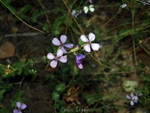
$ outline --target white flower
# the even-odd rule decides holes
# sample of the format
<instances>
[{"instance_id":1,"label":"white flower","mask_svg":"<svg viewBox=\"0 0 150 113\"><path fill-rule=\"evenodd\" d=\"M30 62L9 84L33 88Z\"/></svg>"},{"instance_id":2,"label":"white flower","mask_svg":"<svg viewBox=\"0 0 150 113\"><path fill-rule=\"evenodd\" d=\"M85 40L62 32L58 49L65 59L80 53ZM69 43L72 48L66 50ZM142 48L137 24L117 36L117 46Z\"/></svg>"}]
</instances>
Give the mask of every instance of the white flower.
<instances>
[{"instance_id":1,"label":"white flower","mask_svg":"<svg viewBox=\"0 0 150 113\"><path fill-rule=\"evenodd\" d=\"M128 5L127 4L123 4L119 7L124 8Z\"/></svg>"},{"instance_id":2,"label":"white flower","mask_svg":"<svg viewBox=\"0 0 150 113\"><path fill-rule=\"evenodd\" d=\"M95 5L90 5L89 7L85 6L84 5L84 9L83 7L85 13L88 13L88 11L94 12L95 11L94 6Z\"/></svg>"},{"instance_id":3,"label":"white flower","mask_svg":"<svg viewBox=\"0 0 150 113\"><path fill-rule=\"evenodd\" d=\"M88 35L89 41L85 35L81 35L80 38L82 41L88 43L83 47L86 52L91 52L91 48L95 51L98 51L101 46L99 46L101 45L97 43L93 43L91 42L95 40L95 35L93 33L89 33L89 37ZM90 46L91 46L92 47L90 47Z\"/></svg>"}]
</instances>

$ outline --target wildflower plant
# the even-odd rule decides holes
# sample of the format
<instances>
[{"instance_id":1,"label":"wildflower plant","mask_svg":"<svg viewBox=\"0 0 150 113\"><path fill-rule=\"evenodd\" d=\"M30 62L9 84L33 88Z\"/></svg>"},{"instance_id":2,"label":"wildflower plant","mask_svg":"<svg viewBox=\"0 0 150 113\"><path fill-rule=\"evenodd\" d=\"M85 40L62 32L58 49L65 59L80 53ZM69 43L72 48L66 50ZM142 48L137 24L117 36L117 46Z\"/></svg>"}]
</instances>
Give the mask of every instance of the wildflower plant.
<instances>
[{"instance_id":1,"label":"wildflower plant","mask_svg":"<svg viewBox=\"0 0 150 113\"><path fill-rule=\"evenodd\" d=\"M131 100L130 103L131 106L135 106L133 105L138 102L138 96L142 96L142 94L141 94L137 92L136 92L134 96L134 93L129 94L131 95L126 95L126 98L130 100Z\"/></svg>"},{"instance_id":2,"label":"wildflower plant","mask_svg":"<svg viewBox=\"0 0 150 113\"><path fill-rule=\"evenodd\" d=\"M98 51L100 47L100 44L96 43L93 43L91 42L95 40L95 34L91 33L90 32L88 37L90 39L87 39L87 37L85 35L81 35L80 38L83 42L87 42L86 43L84 46L84 50L87 52L91 52L91 47L94 51Z\"/></svg>"},{"instance_id":3,"label":"wildflower plant","mask_svg":"<svg viewBox=\"0 0 150 113\"><path fill-rule=\"evenodd\" d=\"M77 106L78 104L80 108L87 108L91 110L85 112L99 112L97 113L113 111L120 109L115 104L109 103L113 99L117 100L116 94L117 95L123 90L116 88L113 94L107 93L109 95L103 95L105 90L101 90L101 87L109 89L113 85L114 81L119 80L125 77L128 72L130 76L130 70L133 69L132 74L137 75L135 65L131 67L127 63L122 65L119 60L125 59L124 54L128 53L126 49L131 48L130 50L133 54L130 59L136 62L137 69L141 71L145 75L149 77L142 80L147 84L143 88L136 92L143 92L141 93L132 93L121 98L127 99L130 106L139 105L147 109L150 101L149 95L150 87L150 75L148 70L138 66L138 52L136 52L139 48L149 55L149 46L145 43L149 41L145 37L150 35L142 35L148 32L150 27L149 24L149 0L134 0L130 1L123 0L120 2L114 1L110 0L107 4L100 4L106 1L80 0L71 0L53 1L59 6L49 11L45 5L46 1L39 0L39 5L43 8L41 9L32 10L31 4L21 8L21 11L14 11L15 7L11 7L11 0L0 0L0 2L10 10L18 19L17 21L21 20L24 24L37 31L43 33L51 33L52 37L47 38L53 38L51 50L41 58L27 59L23 60L22 55L17 63L12 63L7 59L10 63L8 67L0 65L0 109L0 113L10 113L5 111L5 105L3 108L3 101L6 93L10 91L14 85L19 85L19 91L20 91L26 76L34 75L32 81L34 81L38 72L35 68L36 63L43 62L45 67L43 71L50 72L44 82L51 81L48 82L52 93L52 97L49 96L53 101L54 112L67 113L61 109L67 106L71 108L68 104ZM19 97L17 93L14 99L11 100L11 104L12 108L17 107L15 110L9 109L14 113L22 113L24 109L26 109L27 105L20 102L20 95L23 94L19 92ZM133 47L117 47L124 45L124 38L131 37L129 41L125 42L134 42L128 45L133 45ZM42 27L43 31L33 27L24 21L36 23L35 27L39 22ZM109 45L99 51L102 45L95 39L101 37L103 44ZM49 15L54 12L57 14L57 17L52 18L53 22L49 19ZM117 24L111 24L117 20L120 15L122 17ZM46 21L42 22L39 21L44 14ZM8 22L15 23L12 17L10 18ZM79 16L83 13L87 14L92 13L89 15L85 15ZM87 72L83 71L80 71L86 67ZM92 23L96 23L98 26L94 27ZM59 70L52 69L60 66ZM96 62L90 62L93 58ZM141 8L142 4L147 7ZM122 11L127 14L123 16ZM111 50L106 51L109 46ZM92 15L92 14L96 10L96 14ZM21 16L20 12L25 12ZM46 68L49 64L51 68ZM92 24L93 29L89 28ZM127 10L120 10L126 8L127 6ZM29 12L30 16L25 14ZM106 44L110 41L110 45ZM88 67L84 65L88 63ZM101 10L97 10L98 7ZM143 13L142 10L146 10ZM32 14L32 20L30 17ZM59 35L59 38L55 37ZM86 102L83 105L82 102ZM116 5L113 3L117 2ZM14 77L18 76L17 79ZM104 10L108 8L111 9ZM116 11L116 14L113 12ZM104 85L100 85L104 83Z\"/></svg>"},{"instance_id":4,"label":"wildflower plant","mask_svg":"<svg viewBox=\"0 0 150 113\"><path fill-rule=\"evenodd\" d=\"M65 35L61 35L60 37L60 41L56 38L53 39L52 42L54 45L59 46L60 46L62 51L64 52L62 53L67 53L66 49L64 47L68 48L72 48L73 46L73 44L69 43L70 44L65 44L66 40L67 40L67 36Z\"/></svg>"},{"instance_id":5,"label":"wildflower plant","mask_svg":"<svg viewBox=\"0 0 150 113\"><path fill-rule=\"evenodd\" d=\"M50 66L54 68L56 67L59 61L63 63L66 63L67 61L67 57L66 56L62 56L63 54L63 52L60 48L57 52L57 56L56 57L51 53L47 54L47 58L53 61L50 62Z\"/></svg>"},{"instance_id":6,"label":"wildflower plant","mask_svg":"<svg viewBox=\"0 0 150 113\"><path fill-rule=\"evenodd\" d=\"M22 113L21 109L22 110L25 109L27 107L26 104L19 102L16 103L17 109L15 109L14 108L13 113Z\"/></svg>"},{"instance_id":7,"label":"wildflower plant","mask_svg":"<svg viewBox=\"0 0 150 113\"><path fill-rule=\"evenodd\" d=\"M61 41L60 41L56 38L53 39L52 42L54 45L59 46L59 48L57 52L57 56L56 57L52 54L54 53L49 53L48 52L47 57L49 60L53 60L50 62L50 66L53 68L55 68L57 65L59 61L63 63L66 63L67 61L67 55L63 56L61 55L68 53L72 53L72 51L75 55L75 60L76 64L79 69L83 69L83 64L82 66L81 61L84 57L85 59L85 55L82 54L76 55L75 52L80 50L79 46L78 45L74 48L68 52L66 51L64 47L71 48L73 47L73 44L69 43L70 44L63 44L66 42L67 38L67 36L65 35L61 35L60 38ZM91 42L95 40L95 34L91 33L90 32L88 38L90 39L88 40L85 35L81 35L80 38L83 42L84 42L86 43L80 46L83 47L86 52L91 52L91 47L94 51L98 51L100 47L100 44L96 43L93 43Z\"/></svg>"},{"instance_id":8,"label":"wildflower plant","mask_svg":"<svg viewBox=\"0 0 150 113\"><path fill-rule=\"evenodd\" d=\"M71 11L73 12L71 13L73 17L74 16L76 18L83 12L80 10L79 9L78 14L75 9Z\"/></svg>"},{"instance_id":9,"label":"wildflower plant","mask_svg":"<svg viewBox=\"0 0 150 113\"><path fill-rule=\"evenodd\" d=\"M84 6L84 8L83 9L85 14L87 14L90 10L90 12L94 12L95 10L94 5L90 5L88 8L88 6Z\"/></svg>"}]
</instances>

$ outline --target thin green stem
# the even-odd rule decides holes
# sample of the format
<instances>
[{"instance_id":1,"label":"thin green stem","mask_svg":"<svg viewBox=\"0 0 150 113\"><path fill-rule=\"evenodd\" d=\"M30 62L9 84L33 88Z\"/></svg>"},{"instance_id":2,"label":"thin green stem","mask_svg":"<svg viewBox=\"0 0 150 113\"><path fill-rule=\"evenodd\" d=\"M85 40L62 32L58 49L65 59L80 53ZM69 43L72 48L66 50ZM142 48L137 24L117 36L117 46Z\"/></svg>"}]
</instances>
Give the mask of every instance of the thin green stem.
<instances>
[{"instance_id":1,"label":"thin green stem","mask_svg":"<svg viewBox=\"0 0 150 113\"><path fill-rule=\"evenodd\" d=\"M17 18L26 25L31 28L44 34L47 34L45 32L40 30L36 28L31 26L31 25L28 24L24 21L17 15L15 14L16 13L12 11L4 2L0 0L0 1L12 14L16 16L16 19Z\"/></svg>"}]
</instances>

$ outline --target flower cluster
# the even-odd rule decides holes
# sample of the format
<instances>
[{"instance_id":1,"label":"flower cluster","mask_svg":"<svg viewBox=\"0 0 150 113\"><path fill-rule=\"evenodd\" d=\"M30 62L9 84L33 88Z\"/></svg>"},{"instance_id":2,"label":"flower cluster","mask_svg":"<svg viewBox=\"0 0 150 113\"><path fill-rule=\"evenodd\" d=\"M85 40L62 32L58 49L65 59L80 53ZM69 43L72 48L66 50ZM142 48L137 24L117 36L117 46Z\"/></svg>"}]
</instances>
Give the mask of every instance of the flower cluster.
<instances>
[{"instance_id":1,"label":"flower cluster","mask_svg":"<svg viewBox=\"0 0 150 113\"><path fill-rule=\"evenodd\" d=\"M22 102L17 102L16 105L18 109L14 109L13 112L14 113L22 113L21 109L22 110L25 109L27 107L26 104L20 103Z\"/></svg>"},{"instance_id":2,"label":"flower cluster","mask_svg":"<svg viewBox=\"0 0 150 113\"><path fill-rule=\"evenodd\" d=\"M84 9L83 7L85 13L87 14L89 11L94 12L95 11L94 6L95 5L90 5L89 7L85 6L84 5Z\"/></svg>"},{"instance_id":3,"label":"flower cluster","mask_svg":"<svg viewBox=\"0 0 150 113\"><path fill-rule=\"evenodd\" d=\"M94 12L95 11L94 6L95 5L90 5L89 6L85 6L84 5L83 10L86 15L90 10L90 12ZM82 12L82 10L76 11L74 8L71 13L71 15L75 17L76 19ZM89 0L89 3L93 3L92 0Z\"/></svg>"},{"instance_id":4,"label":"flower cluster","mask_svg":"<svg viewBox=\"0 0 150 113\"><path fill-rule=\"evenodd\" d=\"M84 44L80 47L77 45L75 48L71 49L68 53L64 47L68 48L72 48L73 46L73 44L72 43L66 44L65 43L67 39L67 36L65 35L61 35L60 37L60 41L56 38L55 37L52 41L52 43L60 48L57 50L57 54L56 56L52 53L48 53L47 56L48 59L51 60L50 65L52 68L55 68L59 62L66 63L67 61L67 55L63 56L63 54L69 53L73 53L75 54L75 60L76 64L79 69L83 69L82 60L83 58L84 60L85 56L86 55L80 54L77 55L75 52L79 50L83 47L85 51L89 53L90 51L91 53L91 49L95 51L98 51L100 47L100 44L96 43L93 43L93 42L95 39L95 34L91 33L89 33L88 38L87 40L87 37L85 35L81 35L80 37L81 41L85 42L85 44Z\"/></svg>"},{"instance_id":5,"label":"flower cluster","mask_svg":"<svg viewBox=\"0 0 150 113\"><path fill-rule=\"evenodd\" d=\"M143 94L139 94L138 92L134 95L132 92L129 97L129 95L126 95L126 98L130 100L131 100L130 103L131 107L132 106L136 103L138 102L138 96L141 96Z\"/></svg>"}]
</instances>

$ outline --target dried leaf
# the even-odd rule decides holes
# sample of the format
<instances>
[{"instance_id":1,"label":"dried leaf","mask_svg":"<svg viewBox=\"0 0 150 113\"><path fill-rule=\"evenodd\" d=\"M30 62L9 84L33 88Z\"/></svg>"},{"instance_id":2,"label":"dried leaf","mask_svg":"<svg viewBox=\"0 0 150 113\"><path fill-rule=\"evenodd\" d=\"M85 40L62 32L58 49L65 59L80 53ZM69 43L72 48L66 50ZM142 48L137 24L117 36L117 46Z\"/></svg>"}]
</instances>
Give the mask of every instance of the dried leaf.
<instances>
[{"instance_id":1,"label":"dried leaf","mask_svg":"<svg viewBox=\"0 0 150 113\"><path fill-rule=\"evenodd\" d=\"M4 70L5 74L8 74L12 72L13 70L7 68Z\"/></svg>"},{"instance_id":2,"label":"dried leaf","mask_svg":"<svg viewBox=\"0 0 150 113\"><path fill-rule=\"evenodd\" d=\"M11 28L12 32L18 32L19 29L17 27L13 27Z\"/></svg>"},{"instance_id":3,"label":"dried leaf","mask_svg":"<svg viewBox=\"0 0 150 113\"><path fill-rule=\"evenodd\" d=\"M9 57L13 57L15 53L15 47L11 42L7 42L3 44L0 49L0 59L9 58Z\"/></svg>"},{"instance_id":4,"label":"dried leaf","mask_svg":"<svg viewBox=\"0 0 150 113\"><path fill-rule=\"evenodd\" d=\"M79 85L76 89L73 85L72 87L70 87L67 91L65 95L65 101L68 102L73 102L78 100L79 96L79 93L80 87Z\"/></svg>"}]
</instances>

